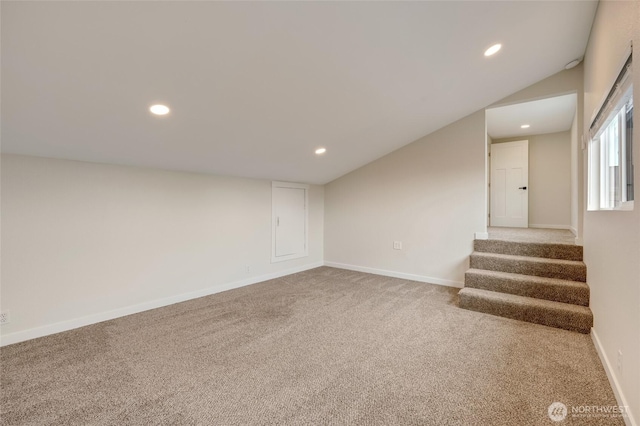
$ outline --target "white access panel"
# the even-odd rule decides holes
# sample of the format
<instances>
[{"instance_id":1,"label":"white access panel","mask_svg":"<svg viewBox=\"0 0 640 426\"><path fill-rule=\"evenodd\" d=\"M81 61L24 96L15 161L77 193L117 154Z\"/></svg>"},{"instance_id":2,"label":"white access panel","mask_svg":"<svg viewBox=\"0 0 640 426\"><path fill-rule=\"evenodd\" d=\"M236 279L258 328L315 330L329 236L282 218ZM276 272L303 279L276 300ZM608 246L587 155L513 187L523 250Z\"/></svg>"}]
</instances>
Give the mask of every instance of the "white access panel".
<instances>
[{"instance_id":1,"label":"white access panel","mask_svg":"<svg viewBox=\"0 0 640 426\"><path fill-rule=\"evenodd\" d=\"M272 252L272 262L275 262L303 257L308 255L307 242L307 224L308 186L304 185L278 182L274 182L272 188L272 220L273 224L272 239L273 243Z\"/></svg>"}]
</instances>

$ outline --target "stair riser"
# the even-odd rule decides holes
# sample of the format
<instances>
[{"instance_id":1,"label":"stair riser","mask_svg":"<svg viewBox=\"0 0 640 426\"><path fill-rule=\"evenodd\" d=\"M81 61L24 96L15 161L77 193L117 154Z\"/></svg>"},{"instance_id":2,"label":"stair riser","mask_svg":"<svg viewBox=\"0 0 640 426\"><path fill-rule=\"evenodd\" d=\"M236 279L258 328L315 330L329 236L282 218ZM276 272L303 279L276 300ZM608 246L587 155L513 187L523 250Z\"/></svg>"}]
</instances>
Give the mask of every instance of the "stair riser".
<instances>
[{"instance_id":1,"label":"stair riser","mask_svg":"<svg viewBox=\"0 0 640 426\"><path fill-rule=\"evenodd\" d=\"M531 277L531 280L524 281L500 277L490 277L483 275L467 272L465 275L465 287L475 288L492 291L512 294L529 297L585 306L589 306L589 287L570 288L544 283L535 282L535 277Z\"/></svg>"},{"instance_id":2,"label":"stair riser","mask_svg":"<svg viewBox=\"0 0 640 426\"><path fill-rule=\"evenodd\" d=\"M568 330L588 334L594 322L592 316L535 307L516 304L512 304L501 301L488 300L470 295L460 294L459 305L461 308L504 317Z\"/></svg>"},{"instance_id":3,"label":"stair riser","mask_svg":"<svg viewBox=\"0 0 640 426\"><path fill-rule=\"evenodd\" d=\"M586 266L583 264L570 265L549 263L531 260L521 260L507 259L496 257L486 257L475 255L471 255L470 260L470 267L476 269L480 269L513 273L543 277L564 279L574 281L586 282Z\"/></svg>"},{"instance_id":4,"label":"stair riser","mask_svg":"<svg viewBox=\"0 0 640 426\"><path fill-rule=\"evenodd\" d=\"M577 246L558 244L534 243L515 242L492 240L474 240L474 250L480 252L525 256L578 261L583 261L583 247Z\"/></svg>"}]
</instances>

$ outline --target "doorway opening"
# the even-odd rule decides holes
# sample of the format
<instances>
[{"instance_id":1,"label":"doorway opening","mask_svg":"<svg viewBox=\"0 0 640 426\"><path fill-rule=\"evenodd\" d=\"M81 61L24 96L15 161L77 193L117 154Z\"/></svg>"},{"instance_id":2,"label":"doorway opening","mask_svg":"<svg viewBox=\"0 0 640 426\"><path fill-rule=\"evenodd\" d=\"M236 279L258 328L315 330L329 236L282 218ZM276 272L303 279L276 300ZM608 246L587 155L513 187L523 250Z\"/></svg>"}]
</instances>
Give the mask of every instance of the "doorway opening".
<instances>
[{"instance_id":1,"label":"doorway opening","mask_svg":"<svg viewBox=\"0 0 640 426\"><path fill-rule=\"evenodd\" d=\"M548 98L486 109L488 157L487 162L488 200L487 205L488 225L494 227L541 228L570 230L577 235L578 211L578 139L577 94L573 93Z\"/></svg>"}]
</instances>

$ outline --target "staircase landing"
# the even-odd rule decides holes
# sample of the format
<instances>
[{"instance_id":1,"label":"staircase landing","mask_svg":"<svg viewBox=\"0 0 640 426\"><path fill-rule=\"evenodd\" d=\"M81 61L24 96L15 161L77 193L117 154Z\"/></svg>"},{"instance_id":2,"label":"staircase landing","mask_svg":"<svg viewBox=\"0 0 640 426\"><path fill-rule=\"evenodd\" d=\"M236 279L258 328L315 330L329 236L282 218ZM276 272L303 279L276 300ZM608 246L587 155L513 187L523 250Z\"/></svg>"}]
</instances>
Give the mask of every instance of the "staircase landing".
<instances>
[{"instance_id":1,"label":"staircase landing","mask_svg":"<svg viewBox=\"0 0 640 426\"><path fill-rule=\"evenodd\" d=\"M488 240L496 240L516 242L548 243L553 244L575 245L575 236L571 231L558 229L526 228L492 227L488 227Z\"/></svg>"}]
</instances>

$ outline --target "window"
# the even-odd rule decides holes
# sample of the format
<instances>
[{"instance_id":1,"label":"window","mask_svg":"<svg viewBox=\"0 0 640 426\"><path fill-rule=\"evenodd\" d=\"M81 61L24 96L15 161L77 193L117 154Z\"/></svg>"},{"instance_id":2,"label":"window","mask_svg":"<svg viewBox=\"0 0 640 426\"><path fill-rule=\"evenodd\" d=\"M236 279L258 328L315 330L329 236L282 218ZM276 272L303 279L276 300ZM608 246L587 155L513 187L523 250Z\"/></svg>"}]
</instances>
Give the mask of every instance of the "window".
<instances>
[{"instance_id":1,"label":"window","mask_svg":"<svg viewBox=\"0 0 640 426\"><path fill-rule=\"evenodd\" d=\"M632 152L633 148L633 87L631 83L631 57L630 55L614 86L594 120L591 126L588 150L588 210L633 210L634 190L633 183L634 169Z\"/></svg>"}]
</instances>

